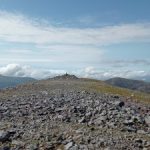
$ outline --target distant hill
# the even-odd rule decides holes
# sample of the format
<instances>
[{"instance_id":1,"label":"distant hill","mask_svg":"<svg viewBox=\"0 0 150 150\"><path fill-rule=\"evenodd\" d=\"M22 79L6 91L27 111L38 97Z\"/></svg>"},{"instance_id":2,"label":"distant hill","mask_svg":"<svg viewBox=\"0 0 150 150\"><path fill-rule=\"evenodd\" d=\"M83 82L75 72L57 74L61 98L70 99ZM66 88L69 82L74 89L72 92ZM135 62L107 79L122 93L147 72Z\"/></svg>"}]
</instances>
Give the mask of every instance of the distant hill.
<instances>
[{"instance_id":1,"label":"distant hill","mask_svg":"<svg viewBox=\"0 0 150 150\"><path fill-rule=\"evenodd\" d=\"M141 77L136 77L136 80L141 80L145 82L149 82L150 84L150 76L148 74L147 76Z\"/></svg>"},{"instance_id":2,"label":"distant hill","mask_svg":"<svg viewBox=\"0 0 150 150\"><path fill-rule=\"evenodd\" d=\"M120 87L129 89L133 90L142 91L140 92L150 93L150 83L138 80L127 79L118 77L114 78L112 78L105 81L107 83L111 85Z\"/></svg>"},{"instance_id":3,"label":"distant hill","mask_svg":"<svg viewBox=\"0 0 150 150\"><path fill-rule=\"evenodd\" d=\"M12 77L0 75L0 88L14 87L15 86L21 84L30 82L35 81L35 79L27 77Z\"/></svg>"}]
</instances>

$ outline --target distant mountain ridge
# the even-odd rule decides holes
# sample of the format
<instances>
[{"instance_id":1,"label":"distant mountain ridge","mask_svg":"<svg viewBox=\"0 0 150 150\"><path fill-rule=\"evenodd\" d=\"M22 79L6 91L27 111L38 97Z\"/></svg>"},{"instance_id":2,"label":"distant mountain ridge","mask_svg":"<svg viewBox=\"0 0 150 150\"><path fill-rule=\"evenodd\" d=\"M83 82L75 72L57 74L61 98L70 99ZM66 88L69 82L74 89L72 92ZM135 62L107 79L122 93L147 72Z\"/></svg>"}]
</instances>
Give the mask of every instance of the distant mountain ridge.
<instances>
[{"instance_id":1,"label":"distant mountain ridge","mask_svg":"<svg viewBox=\"0 0 150 150\"><path fill-rule=\"evenodd\" d=\"M34 81L37 81L33 78L27 77L13 77L0 75L0 88L14 87L15 86L26 83Z\"/></svg>"},{"instance_id":2,"label":"distant mountain ridge","mask_svg":"<svg viewBox=\"0 0 150 150\"><path fill-rule=\"evenodd\" d=\"M113 86L116 86L129 89L133 90L142 91L140 92L150 93L150 83L138 80L129 79L117 77L116 78L112 78L105 81L107 83Z\"/></svg>"}]
</instances>

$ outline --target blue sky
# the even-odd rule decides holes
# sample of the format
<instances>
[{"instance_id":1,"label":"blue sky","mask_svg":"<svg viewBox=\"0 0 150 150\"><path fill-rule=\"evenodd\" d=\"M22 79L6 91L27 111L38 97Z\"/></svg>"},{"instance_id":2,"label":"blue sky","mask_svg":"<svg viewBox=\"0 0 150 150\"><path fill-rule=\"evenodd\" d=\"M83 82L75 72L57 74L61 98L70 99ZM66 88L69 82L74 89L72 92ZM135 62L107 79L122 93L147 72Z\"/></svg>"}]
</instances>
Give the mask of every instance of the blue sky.
<instances>
[{"instance_id":1,"label":"blue sky","mask_svg":"<svg viewBox=\"0 0 150 150\"><path fill-rule=\"evenodd\" d=\"M0 62L0 74L15 76L29 76L37 78L43 78L67 72L80 76L104 79L117 76L129 78L136 78L145 79L150 76L150 14L150 0L139 0L135 1L125 0L50 0L12 0L0 0Z\"/></svg>"}]
</instances>

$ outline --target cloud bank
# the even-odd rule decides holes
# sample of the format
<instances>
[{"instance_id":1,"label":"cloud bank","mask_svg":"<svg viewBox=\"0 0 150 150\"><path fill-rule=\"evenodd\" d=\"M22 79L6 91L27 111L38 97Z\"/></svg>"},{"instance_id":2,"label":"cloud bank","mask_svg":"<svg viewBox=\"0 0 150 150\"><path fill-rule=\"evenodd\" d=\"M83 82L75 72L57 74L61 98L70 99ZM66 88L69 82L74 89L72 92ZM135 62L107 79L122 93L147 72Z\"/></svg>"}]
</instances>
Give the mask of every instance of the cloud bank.
<instances>
[{"instance_id":1,"label":"cloud bank","mask_svg":"<svg viewBox=\"0 0 150 150\"><path fill-rule=\"evenodd\" d=\"M40 20L35 20L25 17L24 15L12 13L1 11L0 14L0 39L6 41L13 42L30 43L39 44L37 45L44 44L48 44L75 45L106 45L123 42L138 41L145 41L149 42L150 40L150 23L146 23L142 24L138 23L132 24L124 24L112 26L107 26L99 28L81 28L83 29L78 28L60 27L49 24L45 24L40 22Z\"/></svg>"},{"instance_id":2,"label":"cloud bank","mask_svg":"<svg viewBox=\"0 0 150 150\"><path fill-rule=\"evenodd\" d=\"M44 79L46 78L55 76L56 75L63 74L66 72L63 70L41 70L33 68L30 66L23 65L17 64L8 64L8 65L1 67L0 68L0 74L3 75L8 76L23 77L30 77L38 79Z\"/></svg>"},{"instance_id":3,"label":"cloud bank","mask_svg":"<svg viewBox=\"0 0 150 150\"><path fill-rule=\"evenodd\" d=\"M120 77L124 78L135 79L145 80L145 78L149 77L150 79L150 71L146 72L148 71L141 70L123 69L125 70L115 69L116 70L112 69L102 70L94 68L95 67L87 67L83 72L84 76L88 78L102 79L103 80L116 77Z\"/></svg>"},{"instance_id":4,"label":"cloud bank","mask_svg":"<svg viewBox=\"0 0 150 150\"><path fill-rule=\"evenodd\" d=\"M150 72L148 72L141 70L126 70L122 71L118 70L114 70L108 69L107 71L105 70L98 69L91 66L78 70L74 70L67 73L69 73L74 74L80 77L91 78L99 79L103 80L115 77L121 77L128 78L139 79L143 80L147 77L150 77ZM41 69L41 70L34 68L30 66L15 64L8 64L8 65L1 67L0 68L0 74L3 75L7 76L24 77L30 77L38 79L43 79L56 76L57 75L61 75L66 73L66 71L64 70L47 70Z\"/></svg>"}]
</instances>

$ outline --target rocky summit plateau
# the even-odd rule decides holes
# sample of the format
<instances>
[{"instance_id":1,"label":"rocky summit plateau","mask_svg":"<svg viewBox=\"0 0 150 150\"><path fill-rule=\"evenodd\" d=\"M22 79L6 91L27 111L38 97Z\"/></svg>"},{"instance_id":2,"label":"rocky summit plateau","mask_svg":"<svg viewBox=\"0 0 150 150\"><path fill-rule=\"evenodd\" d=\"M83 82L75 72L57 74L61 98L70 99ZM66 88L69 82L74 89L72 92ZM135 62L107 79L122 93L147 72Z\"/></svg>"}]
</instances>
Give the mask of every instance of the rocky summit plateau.
<instances>
[{"instance_id":1,"label":"rocky summit plateau","mask_svg":"<svg viewBox=\"0 0 150 150\"><path fill-rule=\"evenodd\" d=\"M43 80L17 86L12 88L0 90L0 150L150 150L150 95L145 93L137 92L111 86L101 81L89 79L81 79L71 75L65 74L65 75L56 77L52 79Z\"/></svg>"}]
</instances>

